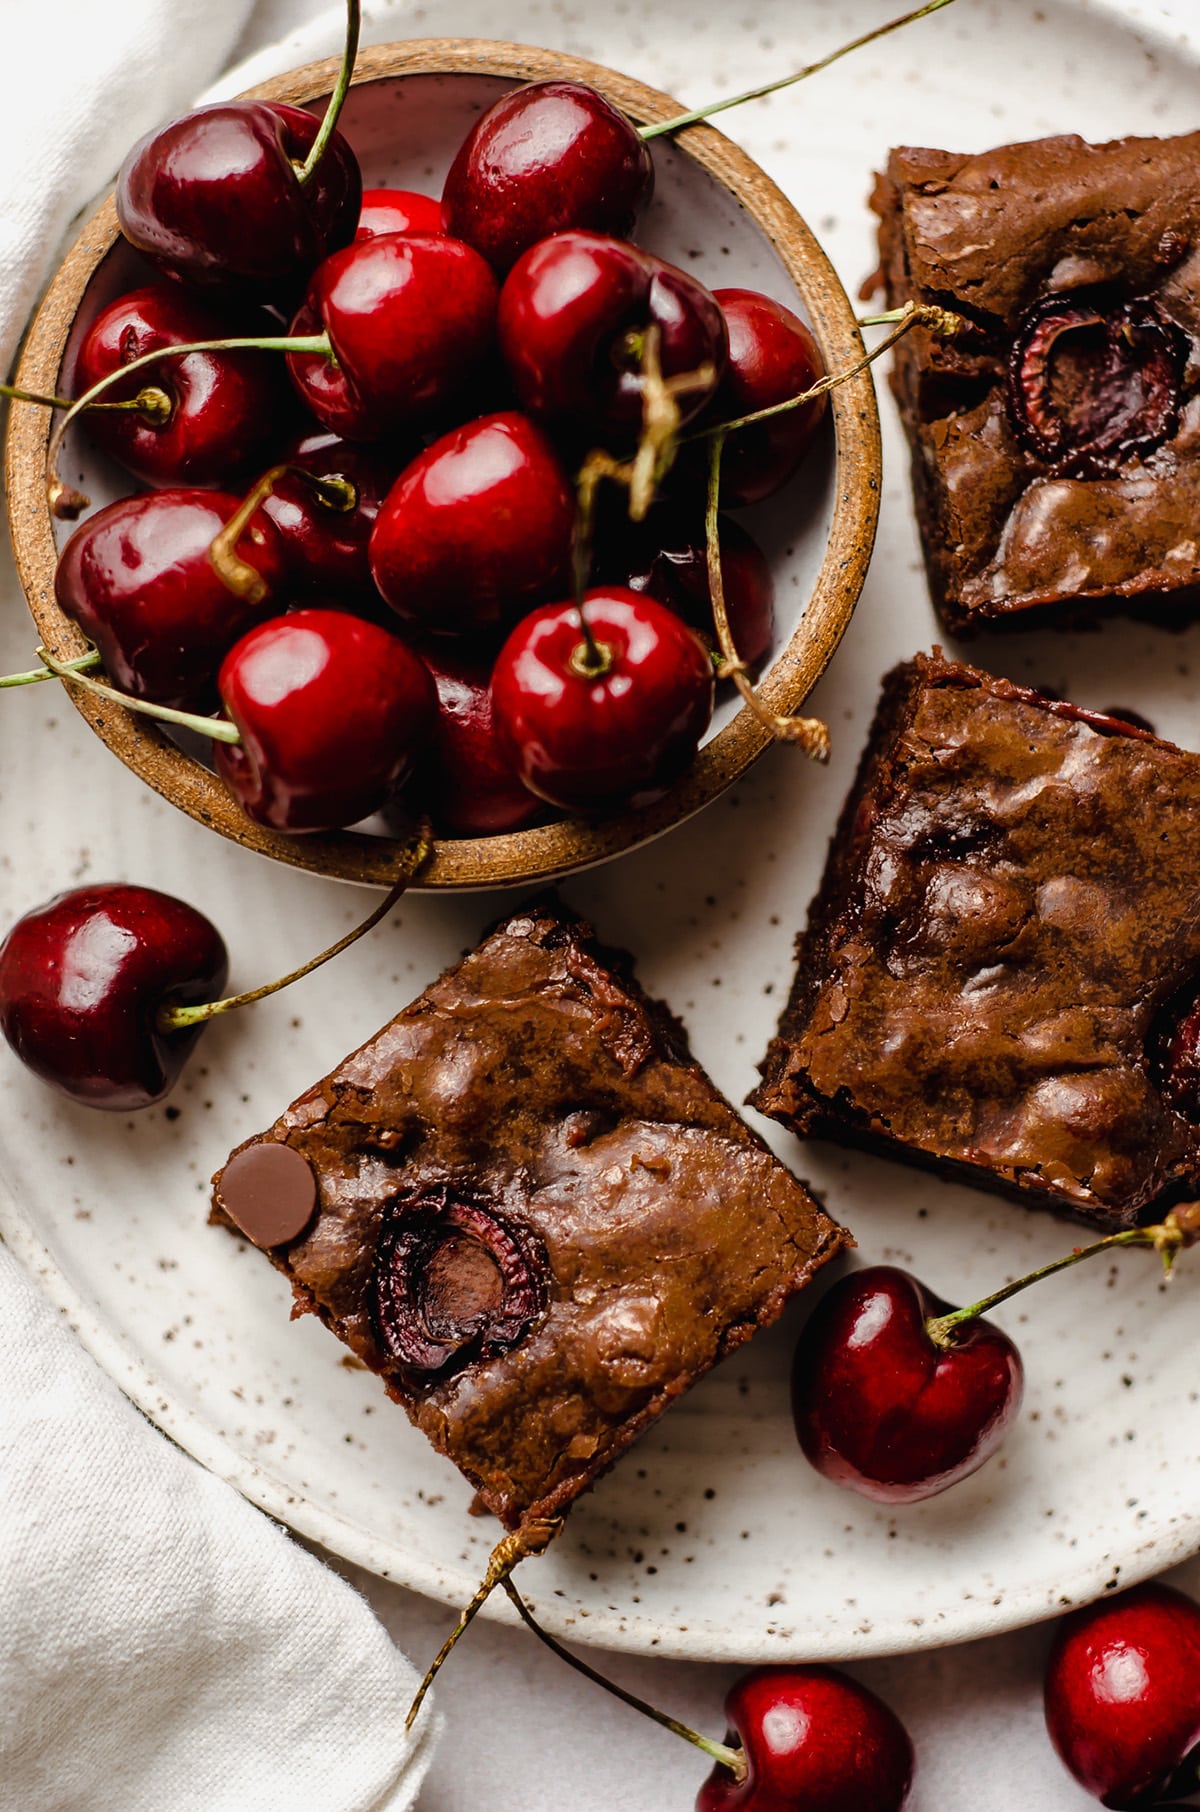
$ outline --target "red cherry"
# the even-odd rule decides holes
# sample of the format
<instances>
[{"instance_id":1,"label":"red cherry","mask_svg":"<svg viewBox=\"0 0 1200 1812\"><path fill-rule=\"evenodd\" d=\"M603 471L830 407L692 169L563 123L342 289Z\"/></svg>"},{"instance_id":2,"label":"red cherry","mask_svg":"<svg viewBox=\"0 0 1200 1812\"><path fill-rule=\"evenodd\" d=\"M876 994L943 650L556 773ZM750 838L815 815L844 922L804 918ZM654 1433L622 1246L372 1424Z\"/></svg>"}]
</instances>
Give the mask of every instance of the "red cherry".
<instances>
[{"instance_id":1,"label":"red cherry","mask_svg":"<svg viewBox=\"0 0 1200 1812\"><path fill-rule=\"evenodd\" d=\"M1049 1735L1062 1761L1078 1782L1110 1809L1145 1807L1184 1797L1200 1789L1200 1608L1192 1599L1154 1580L1072 1613L1060 1624L1046 1668L1045 1711Z\"/></svg>"},{"instance_id":2,"label":"red cherry","mask_svg":"<svg viewBox=\"0 0 1200 1812\"><path fill-rule=\"evenodd\" d=\"M996 1450L1020 1407L1024 1371L1016 1347L1000 1329L978 1317L957 1326L948 1349L937 1346L926 1331L925 1321L950 1309L909 1274L889 1266L875 1266L847 1275L826 1294L800 1336L793 1373L793 1408L801 1447L812 1464L827 1477L880 1502L908 1503L932 1496L975 1471Z\"/></svg>"},{"instance_id":3,"label":"red cherry","mask_svg":"<svg viewBox=\"0 0 1200 1812\"><path fill-rule=\"evenodd\" d=\"M699 638L671 611L649 598L615 586L587 591L582 603L600 660L600 670L591 672L577 607L572 603L551 604L531 613L512 631L497 660L491 685L497 729L523 782L541 797L566 808L590 810L647 803L664 793L688 765L712 715L713 666Z\"/></svg>"},{"instance_id":4,"label":"red cherry","mask_svg":"<svg viewBox=\"0 0 1200 1812\"><path fill-rule=\"evenodd\" d=\"M19 1058L42 1078L85 1105L121 1111L148 1105L162 1098L172 1086L203 1027L163 1033L156 1018L163 1007L208 1001L220 995L227 972L226 948L213 925L190 905L150 888L111 882L66 891L18 920L0 947L0 1028Z\"/></svg>"},{"instance_id":5,"label":"red cherry","mask_svg":"<svg viewBox=\"0 0 1200 1812\"><path fill-rule=\"evenodd\" d=\"M358 446L320 429L299 438L283 451L281 460L321 479L342 481L350 486L354 502L332 501L298 475L280 476L259 508L276 529L283 546L293 594L310 600L326 594L352 602L378 602L368 558L369 538L380 508L407 456Z\"/></svg>"},{"instance_id":6,"label":"red cherry","mask_svg":"<svg viewBox=\"0 0 1200 1812\"><path fill-rule=\"evenodd\" d=\"M279 431L279 416L291 403L277 357L264 351L242 350L190 354L156 363L105 392L104 403L133 399L147 386L165 395L171 407L164 419L138 411L96 409L85 414L89 436L147 485L222 485L266 459ZM192 298L177 286L159 283L123 295L100 311L81 344L76 367L76 391L80 393L135 359L164 347L217 340L269 331L260 317L249 323Z\"/></svg>"},{"instance_id":7,"label":"red cherry","mask_svg":"<svg viewBox=\"0 0 1200 1812\"><path fill-rule=\"evenodd\" d=\"M438 716L428 751L419 764L406 796L428 808L437 828L455 836L469 837L495 835L522 829L547 817L547 807L522 784L497 738L493 714L489 665L441 643L423 646L420 653L433 678L437 690Z\"/></svg>"},{"instance_id":8,"label":"red cherry","mask_svg":"<svg viewBox=\"0 0 1200 1812\"><path fill-rule=\"evenodd\" d=\"M881 1699L842 1673L828 1668L775 1666L759 1668L737 1680L726 1699L726 1716L744 1751L748 1773L739 1783L724 1765L718 1764L696 1797L696 1812L900 1812L907 1802L914 1766L912 1744L901 1722Z\"/></svg>"},{"instance_id":9,"label":"red cherry","mask_svg":"<svg viewBox=\"0 0 1200 1812\"><path fill-rule=\"evenodd\" d=\"M420 659L395 637L365 619L333 611L308 609L256 626L237 643L222 663L217 682L226 711L240 732L240 744L214 744L216 769L253 821L288 832L323 830L349 825L379 810L408 771L430 732L435 708L434 684Z\"/></svg>"},{"instance_id":10,"label":"red cherry","mask_svg":"<svg viewBox=\"0 0 1200 1812\"><path fill-rule=\"evenodd\" d=\"M498 326L501 350L521 404L538 416L636 432L642 421L641 361L646 329L658 327L660 368L667 378L712 365L713 384L677 396L683 420L696 414L712 394L726 361L726 334L721 311L708 290L689 274L624 242L592 232L571 231L540 242L523 255L507 277L500 295Z\"/></svg>"},{"instance_id":11,"label":"red cherry","mask_svg":"<svg viewBox=\"0 0 1200 1812\"><path fill-rule=\"evenodd\" d=\"M503 412L472 421L437 440L407 467L385 500L371 536L370 561L377 587L398 614L437 634L495 628L566 588L569 577L575 494L551 444L539 428L518 412Z\"/></svg>"},{"instance_id":12,"label":"red cherry","mask_svg":"<svg viewBox=\"0 0 1200 1812\"><path fill-rule=\"evenodd\" d=\"M603 540L596 564L598 577L653 597L674 610L715 649L717 644L713 616L704 525L693 512L664 507L653 509L643 522L635 525L628 518ZM740 658L753 668L770 652L774 635L774 584L769 565L757 542L731 517L721 516L717 525L724 599L734 645Z\"/></svg>"},{"instance_id":13,"label":"red cherry","mask_svg":"<svg viewBox=\"0 0 1200 1812\"><path fill-rule=\"evenodd\" d=\"M397 233L425 233L440 234L445 231L441 202L418 192L384 188L364 190L355 241Z\"/></svg>"},{"instance_id":14,"label":"red cherry","mask_svg":"<svg viewBox=\"0 0 1200 1812\"><path fill-rule=\"evenodd\" d=\"M354 234L361 196L361 176L352 150L336 129L310 178L302 184L297 173L317 135L320 119L302 109L282 103L240 100L203 107L145 136L128 154L119 175L116 200L119 221L126 238L160 266L196 286L229 290L271 300L294 292L328 253L348 243Z\"/></svg>"},{"instance_id":15,"label":"red cherry","mask_svg":"<svg viewBox=\"0 0 1200 1812\"><path fill-rule=\"evenodd\" d=\"M474 250L454 239L438 235L392 235L361 241L330 257L317 269L291 331L298 336L326 331L335 354L289 353L286 359L299 392L319 422L346 438L372 440L427 421L469 389L493 347L497 289L490 267Z\"/></svg>"},{"instance_id":16,"label":"red cherry","mask_svg":"<svg viewBox=\"0 0 1200 1812\"><path fill-rule=\"evenodd\" d=\"M573 82L553 81L528 84L504 96L480 117L462 145L447 176L442 199L447 230L478 249L500 273L509 269L526 249L545 237L568 229L585 228L622 237L628 234L653 191L654 168L650 153L630 121L591 87Z\"/></svg>"},{"instance_id":17,"label":"red cherry","mask_svg":"<svg viewBox=\"0 0 1200 1812\"><path fill-rule=\"evenodd\" d=\"M714 290L727 327L729 346L728 362L722 382L704 417L705 422L733 420L805 392L825 374L823 359L812 332L795 313L765 295L738 287ZM723 508L755 503L771 496L791 479L800 466L826 410L825 395L764 422L751 425L730 436L722 453L721 500Z\"/></svg>"},{"instance_id":18,"label":"red cherry","mask_svg":"<svg viewBox=\"0 0 1200 1812\"><path fill-rule=\"evenodd\" d=\"M267 583L268 599L255 605L238 596L218 577L210 558L211 543L240 505L240 499L221 492L177 489L137 495L112 503L85 520L66 542L55 572L55 594L60 607L93 641L114 684L131 696L184 710L205 711L215 707L215 677L221 660L242 634L263 616L283 609L286 600L285 555L272 524L253 521L238 540L236 552Z\"/></svg>"}]
</instances>

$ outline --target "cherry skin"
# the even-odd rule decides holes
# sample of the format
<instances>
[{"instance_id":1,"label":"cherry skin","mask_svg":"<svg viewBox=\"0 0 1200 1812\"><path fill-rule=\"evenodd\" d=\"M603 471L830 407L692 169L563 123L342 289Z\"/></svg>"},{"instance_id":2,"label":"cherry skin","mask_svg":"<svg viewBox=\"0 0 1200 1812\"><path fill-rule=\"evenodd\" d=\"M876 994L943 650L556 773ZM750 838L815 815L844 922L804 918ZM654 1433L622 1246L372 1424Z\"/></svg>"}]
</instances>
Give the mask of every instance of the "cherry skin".
<instances>
[{"instance_id":1,"label":"cherry skin","mask_svg":"<svg viewBox=\"0 0 1200 1812\"><path fill-rule=\"evenodd\" d=\"M307 608L251 629L224 658L217 683L227 714L240 731L240 744L214 744L216 769L250 818L260 824L285 832L328 830L352 824L380 809L407 774L430 733L437 704L433 683L422 661L398 639L369 621L340 612Z\"/></svg>"},{"instance_id":2,"label":"cherry skin","mask_svg":"<svg viewBox=\"0 0 1200 1812\"><path fill-rule=\"evenodd\" d=\"M348 142L335 130L308 181L300 184L296 163L302 164L317 135L320 119L303 109L281 103L238 100L203 107L145 136L127 155L118 179L116 205L124 237L163 269L195 286L272 300L295 294L325 255L347 244L355 232L361 196L361 174Z\"/></svg>"},{"instance_id":3,"label":"cherry skin","mask_svg":"<svg viewBox=\"0 0 1200 1812\"><path fill-rule=\"evenodd\" d=\"M437 440L408 466L384 501L370 539L370 562L376 586L397 613L436 634L508 627L521 613L567 589L575 508L574 491L549 440L532 421L517 412L501 412L472 421Z\"/></svg>"},{"instance_id":4,"label":"cherry skin","mask_svg":"<svg viewBox=\"0 0 1200 1812\"><path fill-rule=\"evenodd\" d=\"M1148 1807L1195 1792L1200 1785L1200 1605L1159 1581L1151 1581L1070 1614L1060 1625L1046 1666L1045 1717L1053 1745L1072 1776L1106 1807L1116 1809Z\"/></svg>"},{"instance_id":5,"label":"cherry skin","mask_svg":"<svg viewBox=\"0 0 1200 1812\"><path fill-rule=\"evenodd\" d=\"M953 1329L953 1346L939 1349L926 1332L925 1321L950 1309L907 1272L879 1265L846 1275L826 1294L800 1336L793 1370L793 1406L798 1436L805 1455L821 1474L882 1503L911 1503L939 1493L976 1470L996 1450L1020 1408L1024 1370L1016 1347L1000 1329L978 1317Z\"/></svg>"},{"instance_id":6,"label":"cherry skin","mask_svg":"<svg viewBox=\"0 0 1200 1812\"><path fill-rule=\"evenodd\" d=\"M682 421L696 414L713 393L726 360L726 332L721 312L709 291L689 274L620 240L591 232L573 230L539 242L523 255L506 278L500 297L498 325L501 350L520 403L536 416L635 433L642 422L641 356L647 328L658 328L661 372L668 378L712 365L712 384L677 396Z\"/></svg>"},{"instance_id":7,"label":"cherry skin","mask_svg":"<svg viewBox=\"0 0 1200 1812\"><path fill-rule=\"evenodd\" d=\"M220 997L226 979L227 955L222 939L212 924L189 904L153 889L126 883L91 884L61 894L17 920L0 947L0 1028L19 1058L40 1077L80 1103L119 1112L152 1104L170 1091L203 1026L163 1033L156 1020L162 1007L195 1004Z\"/></svg>"},{"instance_id":8,"label":"cherry skin","mask_svg":"<svg viewBox=\"0 0 1200 1812\"><path fill-rule=\"evenodd\" d=\"M113 682L131 696L182 710L207 711L216 707L215 679L221 661L239 637L264 616L283 609L288 598L284 551L270 522L252 521L240 537L235 551L267 584L267 599L255 604L239 596L220 579L210 560L211 544L240 505L237 497L214 491L178 489L137 494L104 507L81 524L66 543L55 572L57 602L94 643Z\"/></svg>"},{"instance_id":9,"label":"cherry skin","mask_svg":"<svg viewBox=\"0 0 1200 1812\"><path fill-rule=\"evenodd\" d=\"M316 272L290 331L298 336L327 331L335 356L293 352L286 356L295 386L319 422L345 439L373 440L428 421L468 393L494 344L497 286L489 266L474 250L452 238L429 234L392 234L359 242L325 260Z\"/></svg>"},{"instance_id":10,"label":"cherry skin","mask_svg":"<svg viewBox=\"0 0 1200 1812\"><path fill-rule=\"evenodd\" d=\"M591 87L574 82L549 81L529 84L505 95L478 119L460 149L445 180L442 202L447 231L474 246L502 274L526 249L550 235L578 227L625 238L653 191L654 168L650 153L630 121Z\"/></svg>"},{"instance_id":11,"label":"cherry skin","mask_svg":"<svg viewBox=\"0 0 1200 1812\"><path fill-rule=\"evenodd\" d=\"M695 1812L901 1812L908 1799L914 1767L912 1744L901 1722L881 1699L842 1673L824 1667L762 1667L737 1680L726 1699L726 1716L745 1754L748 1773L740 1783L719 1763L700 1790Z\"/></svg>"},{"instance_id":12,"label":"cherry skin","mask_svg":"<svg viewBox=\"0 0 1200 1812\"><path fill-rule=\"evenodd\" d=\"M441 234L445 231L441 202L420 192L383 188L364 190L355 241L397 233L424 233Z\"/></svg>"},{"instance_id":13,"label":"cherry skin","mask_svg":"<svg viewBox=\"0 0 1200 1812\"><path fill-rule=\"evenodd\" d=\"M811 330L794 312L759 292L736 288L722 288L713 292L724 316L729 340L728 362L722 382L703 419L705 423L736 419L803 393L825 375L821 354ZM720 502L725 508L756 503L776 493L794 476L806 454L828 405L824 395L768 421L754 424L730 436L722 453Z\"/></svg>"},{"instance_id":14,"label":"cherry skin","mask_svg":"<svg viewBox=\"0 0 1200 1812\"><path fill-rule=\"evenodd\" d=\"M326 595L370 604L379 600L368 560L369 539L381 506L406 458L392 449L358 446L322 429L300 436L284 449L281 460L317 478L349 484L353 501L331 500L294 472L279 477L259 510L272 523L283 545L293 598L308 599Z\"/></svg>"},{"instance_id":15,"label":"cherry skin","mask_svg":"<svg viewBox=\"0 0 1200 1812\"><path fill-rule=\"evenodd\" d=\"M438 715L427 752L421 758L405 796L408 803L428 811L438 831L461 837L491 836L524 829L547 818L547 806L523 785L497 738L492 705L490 664L446 641L422 644L420 651L437 689Z\"/></svg>"},{"instance_id":16,"label":"cherry skin","mask_svg":"<svg viewBox=\"0 0 1200 1812\"><path fill-rule=\"evenodd\" d=\"M674 613L651 598L614 586L586 591L582 605L600 657L600 672L590 672L577 607L572 603L551 604L531 613L512 631L497 660L492 679L493 708L501 741L525 786L552 804L585 811L648 803L666 791L688 766L711 717L714 691L712 662L698 637Z\"/></svg>"},{"instance_id":17,"label":"cherry skin","mask_svg":"<svg viewBox=\"0 0 1200 1812\"><path fill-rule=\"evenodd\" d=\"M148 386L169 398L170 412L162 419L138 410L89 410L84 417L90 438L147 485L221 485L265 460L279 431L279 416L288 411L290 400L277 356L251 349L190 354L156 363L103 393L103 403L132 399ZM119 297L99 313L81 344L74 383L78 394L140 356L169 346L241 337L270 331L270 323L256 313L250 322L190 297L179 286L157 283Z\"/></svg>"},{"instance_id":18,"label":"cherry skin","mask_svg":"<svg viewBox=\"0 0 1200 1812\"><path fill-rule=\"evenodd\" d=\"M655 598L677 612L716 651L717 640L713 616L704 525L697 512L658 507L639 525L628 519L605 539L596 563L599 577ZM769 565L757 542L730 516L718 518L718 537L724 598L732 639L740 659L753 668L770 652L774 635L774 584Z\"/></svg>"}]
</instances>

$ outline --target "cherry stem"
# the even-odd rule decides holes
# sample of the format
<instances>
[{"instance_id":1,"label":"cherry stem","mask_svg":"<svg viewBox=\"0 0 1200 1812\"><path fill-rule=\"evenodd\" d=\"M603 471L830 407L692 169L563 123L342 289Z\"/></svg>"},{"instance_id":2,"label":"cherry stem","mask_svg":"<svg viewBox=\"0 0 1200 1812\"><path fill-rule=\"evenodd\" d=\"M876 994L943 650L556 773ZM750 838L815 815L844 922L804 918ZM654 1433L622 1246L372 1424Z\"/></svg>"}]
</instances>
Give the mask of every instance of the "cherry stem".
<instances>
[{"instance_id":1,"label":"cherry stem","mask_svg":"<svg viewBox=\"0 0 1200 1812\"><path fill-rule=\"evenodd\" d=\"M235 595L256 607L269 596L269 587L258 570L238 555L236 546L252 517L284 477L293 476L304 480L331 509L343 513L353 509L358 501L358 491L351 481L336 475L323 478L295 465L283 463L271 468L259 479L210 545L209 560L219 579Z\"/></svg>"},{"instance_id":2,"label":"cherry stem","mask_svg":"<svg viewBox=\"0 0 1200 1812\"><path fill-rule=\"evenodd\" d=\"M705 522L708 583L716 633L722 658L717 670L718 679L732 678L746 705L777 739L797 743L810 758L822 763L829 760L830 740L828 728L820 719L798 716L782 716L772 712L750 681L747 667L738 654L729 622L724 592L720 551L719 520L720 468L726 437L726 432L718 432L713 436L710 454Z\"/></svg>"},{"instance_id":3,"label":"cherry stem","mask_svg":"<svg viewBox=\"0 0 1200 1812\"><path fill-rule=\"evenodd\" d=\"M166 392L155 386L146 386L136 397L115 402L94 404L94 409L106 411L138 411L151 421L162 420L169 416L173 405ZM53 409L71 410L74 406L72 399L30 392L8 384L0 384L0 397Z\"/></svg>"},{"instance_id":4,"label":"cherry stem","mask_svg":"<svg viewBox=\"0 0 1200 1812\"><path fill-rule=\"evenodd\" d=\"M565 1648L539 1624L510 1578L506 1577L500 1582L525 1625L548 1649L573 1669L626 1704L699 1748L729 1771L735 1782L743 1782L748 1772L744 1751L709 1739L681 1722L667 1715L591 1667Z\"/></svg>"},{"instance_id":5,"label":"cherry stem","mask_svg":"<svg viewBox=\"0 0 1200 1812\"><path fill-rule=\"evenodd\" d=\"M262 1000L303 978L351 946L386 917L429 859L433 848L432 833L428 823L423 822L402 854L402 872L383 899L363 921L328 948L285 976L255 989L216 1001L184 1006L164 1006L157 1015L157 1029L164 1034L185 1030L231 1010Z\"/></svg>"},{"instance_id":6,"label":"cherry stem","mask_svg":"<svg viewBox=\"0 0 1200 1812\"><path fill-rule=\"evenodd\" d=\"M360 0L347 0L347 29L339 75L316 137L303 164L297 167L298 183L303 187L314 174L335 128L350 86L357 54L361 22Z\"/></svg>"},{"instance_id":7,"label":"cherry stem","mask_svg":"<svg viewBox=\"0 0 1200 1812\"><path fill-rule=\"evenodd\" d=\"M47 449L47 495L52 513L59 517L76 517L89 502L87 497L64 484L55 471L65 433L81 411L95 405L97 399L135 372L168 359L195 353L240 350L259 350L322 354L332 361L334 354L327 335L309 336L241 337L222 340L193 342L157 348L108 373L69 406L55 425ZM144 398L167 395L149 386L135 400L135 406L142 406Z\"/></svg>"},{"instance_id":8,"label":"cherry stem","mask_svg":"<svg viewBox=\"0 0 1200 1812\"><path fill-rule=\"evenodd\" d=\"M954 1330L961 1324L985 1314L1032 1284L1109 1250L1130 1246L1151 1248L1160 1254L1166 1278L1171 1277L1176 1256L1180 1250L1200 1242L1200 1201L1181 1204L1169 1211L1160 1224L1123 1230L1070 1253L1012 1282L975 1304L926 1320L925 1331L936 1347L949 1348L954 1345Z\"/></svg>"},{"instance_id":9,"label":"cherry stem","mask_svg":"<svg viewBox=\"0 0 1200 1812\"><path fill-rule=\"evenodd\" d=\"M679 115L669 120L639 128L639 135L644 142L702 121L715 114L783 89L825 69L848 54L950 5L953 0L928 0L927 4L866 33L796 72L734 96Z\"/></svg>"},{"instance_id":10,"label":"cherry stem","mask_svg":"<svg viewBox=\"0 0 1200 1812\"><path fill-rule=\"evenodd\" d=\"M0 677L0 689L11 688L35 683L62 676L44 662L39 668ZM85 654L58 664L74 673L87 671L100 665L102 656L94 649Z\"/></svg>"},{"instance_id":11,"label":"cherry stem","mask_svg":"<svg viewBox=\"0 0 1200 1812\"><path fill-rule=\"evenodd\" d=\"M223 718L210 718L135 698L92 678L72 663L61 661L40 645L36 652L48 670L61 679L73 683L94 694L116 703L133 712L186 728L213 740L236 745L241 740L239 731L233 723Z\"/></svg>"},{"instance_id":12,"label":"cherry stem","mask_svg":"<svg viewBox=\"0 0 1200 1812\"><path fill-rule=\"evenodd\" d=\"M417 1690L405 1720L406 1731L412 1727L424 1699L438 1672L463 1633L497 1585L507 1585L510 1573L524 1559L544 1552L562 1527L562 1518L534 1523L525 1529L505 1535L492 1551L483 1581L461 1613L457 1624L429 1667Z\"/></svg>"}]
</instances>

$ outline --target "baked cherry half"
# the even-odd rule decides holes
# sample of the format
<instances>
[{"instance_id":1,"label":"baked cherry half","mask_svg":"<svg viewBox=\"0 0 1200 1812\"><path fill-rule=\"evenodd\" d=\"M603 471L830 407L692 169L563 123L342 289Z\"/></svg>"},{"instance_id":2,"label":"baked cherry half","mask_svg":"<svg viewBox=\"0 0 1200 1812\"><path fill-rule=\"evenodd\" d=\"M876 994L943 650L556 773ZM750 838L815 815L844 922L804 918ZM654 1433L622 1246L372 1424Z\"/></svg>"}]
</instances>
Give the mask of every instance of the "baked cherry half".
<instances>
[{"instance_id":1,"label":"baked cherry half","mask_svg":"<svg viewBox=\"0 0 1200 1812\"><path fill-rule=\"evenodd\" d=\"M158 1017L163 1008L209 1001L222 992L227 970L226 946L211 922L187 903L150 888L124 883L92 884L63 893L19 919L0 946L0 1028L20 1059L43 1079L86 1106L122 1111L149 1105L169 1092L203 1027L162 1031Z\"/></svg>"},{"instance_id":2,"label":"baked cherry half","mask_svg":"<svg viewBox=\"0 0 1200 1812\"><path fill-rule=\"evenodd\" d=\"M458 152L445 181L442 202L447 230L477 248L500 273L508 270L524 250L552 234L579 227L623 237L632 231L637 215L653 193L654 169L650 153L629 119L589 86L563 80L527 84L504 96L479 118Z\"/></svg>"},{"instance_id":3,"label":"baked cherry half","mask_svg":"<svg viewBox=\"0 0 1200 1812\"><path fill-rule=\"evenodd\" d=\"M1179 1800L1200 1790L1200 1608L1192 1599L1158 1581L1151 1581L1072 1613L1060 1624L1046 1668L1045 1711L1050 1738L1071 1775L1106 1807L1126 1812Z\"/></svg>"},{"instance_id":4,"label":"baked cherry half","mask_svg":"<svg viewBox=\"0 0 1200 1812\"><path fill-rule=\"evenodd\" d=\"M696 1812L901 1812L908 1799L914 1767L913 1746L901 1722L882 1700L846 1675L832 1669L813 1666L761 1667L737 1680L725 1700L726 1715L731 1727L727 1742L739 1739L747 1770L744 1780L736 1781L729 1768L719 1763L702 1787L696 1801Z\"/></svg>"},{"instance_id":5,"label":"baked cherry half","mask_svg":"<svg viewBox=\"0 0 1200 1812\"><path fill-rule=\"evenodd\" d=\"M954 1327L945 1345L935 1344L926 1324L950 1309L906 1271L876 1265L844 1276L826 1293L799 1338L793 1369L793 1406L797 1432L805 1456L825 1476L881 1503L909 1503L937 1494L978 1469L997 1448L1020 1408L1024 1371L1016 1347L1000 1329L978 1317Z\"/></svg>"}]
</instances>

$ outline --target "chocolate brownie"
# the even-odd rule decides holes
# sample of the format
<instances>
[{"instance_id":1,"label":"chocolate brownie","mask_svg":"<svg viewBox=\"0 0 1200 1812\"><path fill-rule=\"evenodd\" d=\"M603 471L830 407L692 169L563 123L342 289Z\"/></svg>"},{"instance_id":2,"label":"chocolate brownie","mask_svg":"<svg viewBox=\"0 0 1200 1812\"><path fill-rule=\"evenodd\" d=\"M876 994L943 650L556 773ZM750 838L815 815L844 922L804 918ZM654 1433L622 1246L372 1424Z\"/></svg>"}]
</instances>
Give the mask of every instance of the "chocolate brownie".
<instances>
[{"instance_id":1,"label":"chocolate brownie","mask_svg":"<svg viewBox=\"0 0 1200 1812\"><path fill-rule=\"evenodd\" d=\"M781 1309L847 1238L730 1106L692 1058L681 1026L633 980L628 958L597 946L587 926L541 900L506 921L230 1160L215 1180L214 1218L258 1238L291 1282L298 1308L314 1310L373 1372L439 1450L453 1459L509 1529L557 1518L674 1398Z\"/></svg>"},{"instance_id":2,"label":"chocolate brownie","mask_svg":"<svg viewBox=\"0 0 1200 1812\"><path fill-rule=\"evenodd\" d=\"M912 299L940 304L967 317L971 331L948 343L915 328L897 345L891 381L911 447L916 507L933 599L947 627L960 635L1007 622L1059 624L1094 615L1101 601L1170 600L1176 612L1196 606L1188 592L1200 579L1200 232L1200 132L1173 139L1129 138L1095 146L1071 135L1018 144L971 156L913 147L895 150L871 197L880 221L881 275L892 307Z\"/></svg>"},{"instance_id":3,"label":"chocolate brownie","mask_svg":"<svg viewBox=\"0 0 1200 1812\"><path fill-rule=\"evenodd\" d=\"M1200 1185L1200 759L1129 723L1093 714L935 655L892 673L810 917L791 996L764 1062L754 1104L796 1131L920 1160L972 1182L1022 1191L1029 1203L1061 1208L1108 1229L1129 1225L1173 1190Z\"/></svg>"}]
</instances>

